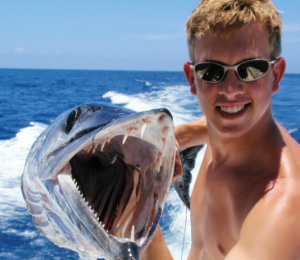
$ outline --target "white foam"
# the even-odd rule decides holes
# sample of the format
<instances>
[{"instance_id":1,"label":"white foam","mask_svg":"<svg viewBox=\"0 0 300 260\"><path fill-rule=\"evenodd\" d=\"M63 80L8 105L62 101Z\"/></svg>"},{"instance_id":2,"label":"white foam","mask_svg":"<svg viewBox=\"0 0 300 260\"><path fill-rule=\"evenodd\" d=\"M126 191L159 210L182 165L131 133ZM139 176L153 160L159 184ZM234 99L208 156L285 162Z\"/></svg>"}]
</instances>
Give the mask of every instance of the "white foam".
<instances>
[{"instance_id":1,"label":"white foam","mask_svg":"<svg viewBox=\"0 0 300 260\"><path fill-rule=\"evenodd\" d=\"M288 130L288 131L290 134L298 131L298 130L299 129L296 128L292 129Z\"/></svg>"},{"instance_id":2,"label":"white foam","mask_svg":"<svg viewBox=\"0 0 300 260\"><path fill-rule=\"evenodd\" d=\"M172 114L174 118L174 124L176 125L184 123L196 119L196 117L192 114L196 111L189 110L185 107L190 106L194 108L200 112L199 106L196 98L193 98L191 94L188 86L178 85L180 86L170 86L159 90L131 95L124 94L114 91L110 91L104 94L102 98L109 98L113 104L122 104L127 108L131 109L135 111L143 111L158 108L168 108Z\"/></svg>"},{"instance_id":3,"label":"white foam","mask_svg":"<svg viewBox=\"0 0 300 260\"><path fill-rule=\"evenodd\" d=\"M36 139L40 134L46 127L46 125L38 123L30 123L31 126L21 129L19 133L14 138L7 140L0 140L0 166L1 164L0 173L0 216L10 216L10 214L17 214L15 211L15 206L26 207L21 193L21 176L25 162L26 157L32 145Z\"/></svg>"}]
</instances>

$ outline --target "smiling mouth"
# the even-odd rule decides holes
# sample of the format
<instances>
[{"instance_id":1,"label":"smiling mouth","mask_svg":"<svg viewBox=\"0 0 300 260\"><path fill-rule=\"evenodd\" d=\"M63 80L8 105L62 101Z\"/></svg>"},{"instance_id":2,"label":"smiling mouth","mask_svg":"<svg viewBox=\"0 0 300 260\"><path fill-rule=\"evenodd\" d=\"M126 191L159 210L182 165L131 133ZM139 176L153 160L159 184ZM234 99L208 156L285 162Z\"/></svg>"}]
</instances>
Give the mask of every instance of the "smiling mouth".
<instances>
[{"instance_id":1,"label":"smiling mouth","mask_svg":"<svg viewBox=\"0 0 300 260\"><path fill-rule=\"evenodd\" d=\"M220 106L220 110L227 113L232 114L238 113L239 112L244 109L245 105L240 105L242 106Z\"/></svg>"}]
</instances>

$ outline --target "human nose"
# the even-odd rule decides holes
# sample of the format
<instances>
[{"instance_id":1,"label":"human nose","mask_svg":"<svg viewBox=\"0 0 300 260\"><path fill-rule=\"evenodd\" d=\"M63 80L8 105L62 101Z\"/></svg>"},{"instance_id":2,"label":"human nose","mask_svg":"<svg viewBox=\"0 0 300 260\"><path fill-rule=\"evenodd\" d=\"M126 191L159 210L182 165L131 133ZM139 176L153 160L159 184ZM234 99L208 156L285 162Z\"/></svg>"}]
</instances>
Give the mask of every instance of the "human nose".
<instances>
[{"instance_id":1,"label":"human nose","mask_svg":"<svg viewBox=\"0 0 300 260\"><path fill-rule=\"evenodd\" d=\"M238 94L242 94L244 91L244 84L238 77L233 69L231 69L227 71L225 76L219 86L219 93L222 94L229 96L233 96Z\"/></svg>"}]
</instances>

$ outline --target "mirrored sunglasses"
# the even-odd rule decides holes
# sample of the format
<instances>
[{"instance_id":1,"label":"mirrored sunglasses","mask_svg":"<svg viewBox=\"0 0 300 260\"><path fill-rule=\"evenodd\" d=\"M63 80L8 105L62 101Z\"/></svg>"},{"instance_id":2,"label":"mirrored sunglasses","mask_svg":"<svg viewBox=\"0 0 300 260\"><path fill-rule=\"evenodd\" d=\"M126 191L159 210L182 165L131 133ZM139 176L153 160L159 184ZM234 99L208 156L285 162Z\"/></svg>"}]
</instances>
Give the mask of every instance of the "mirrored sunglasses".
<instances>
[{"instance_id":1,"label":"mirrored sunglasses","mask_svg":"<svg viewBox=\"0 0 300 260\"><path fill-rule=\"evenodd\" d=\"M223 80L228 70L233 69L236 73L239 79L247 82L256 80L260 78L266 74L269 69L270 65L274 64L277 61L269 61L262 59L251 59L253 60L244 61L236 65L232 66L226 66L218 63L212 62L205 62L199 63L195 65L190 65L194 70L198 78L211 83L217 83Z\"/></svg>"}]
</instances>

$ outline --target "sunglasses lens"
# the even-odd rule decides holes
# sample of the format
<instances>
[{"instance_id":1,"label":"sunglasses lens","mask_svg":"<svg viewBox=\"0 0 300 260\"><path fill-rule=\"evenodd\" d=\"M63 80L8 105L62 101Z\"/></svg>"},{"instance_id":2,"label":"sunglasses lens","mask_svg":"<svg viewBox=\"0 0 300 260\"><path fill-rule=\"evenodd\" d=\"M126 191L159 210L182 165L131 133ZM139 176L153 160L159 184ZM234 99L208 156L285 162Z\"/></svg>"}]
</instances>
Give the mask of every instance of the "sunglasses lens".
<instances>
[{"instance_id":1,"label":"sunglasses lens","mask_svg":"<svg viewBox=\"0 0 300 260\"><path fill-rule=\"evenodd\" d=\"M203 80L206 81L214 83L217 82L221 81L224 75L224 68L221 66L217 64L211 63L200 63L195 66L195 71L198 77Z\"/></svg>"},{"instance_id":2,"label":"sunglasses lens","mask_svg":"<svg viewBox=\"0 0 300 260\"><path fill-rule=\"evenodd\" d=\"M269 68L269 64L268 61L264 60L255 60L251 61L245 62L238 66L237 71L239 75L240 78L245 81L252 81L257 79L261 77L267 72Z\"/></svg>"}]
</instances>

